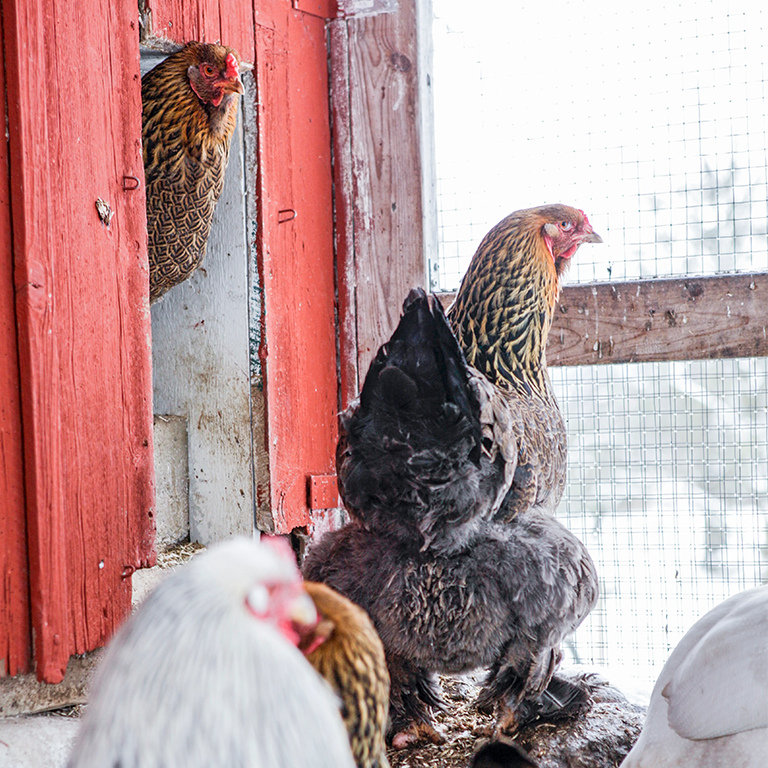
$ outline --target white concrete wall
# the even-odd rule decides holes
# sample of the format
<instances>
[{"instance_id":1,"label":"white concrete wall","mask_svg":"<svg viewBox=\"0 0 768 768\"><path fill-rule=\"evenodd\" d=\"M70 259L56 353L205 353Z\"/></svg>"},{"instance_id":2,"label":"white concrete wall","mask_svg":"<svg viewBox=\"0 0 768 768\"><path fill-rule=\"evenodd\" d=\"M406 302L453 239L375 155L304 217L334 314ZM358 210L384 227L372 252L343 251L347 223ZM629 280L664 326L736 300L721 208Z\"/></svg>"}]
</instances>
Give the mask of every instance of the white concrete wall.
<instances>
[{"instance_id":1,"label":"white concrete wall","mask_svg":"<svg viewBox=\"0 0 768 768\"><path fill-rule=\"evenodd\" d=\"M171 497L186 469L189 484L188 511L191 540L209 544L235 534L250 535L254 530L249 357L248 276L248 251L246 239L243 130L241 116L232 144L223 192L217 206L204 263L191 278L167 293L152 309L154 405L160 461L156 461L158 496L158 530L174 529L164 518L181 516ZM188 457L187 468L165 462L183 460L178 451L163 451L168 439L184 442L178 433L180 423L186 426Z\"/></svg>"}]
</instances>

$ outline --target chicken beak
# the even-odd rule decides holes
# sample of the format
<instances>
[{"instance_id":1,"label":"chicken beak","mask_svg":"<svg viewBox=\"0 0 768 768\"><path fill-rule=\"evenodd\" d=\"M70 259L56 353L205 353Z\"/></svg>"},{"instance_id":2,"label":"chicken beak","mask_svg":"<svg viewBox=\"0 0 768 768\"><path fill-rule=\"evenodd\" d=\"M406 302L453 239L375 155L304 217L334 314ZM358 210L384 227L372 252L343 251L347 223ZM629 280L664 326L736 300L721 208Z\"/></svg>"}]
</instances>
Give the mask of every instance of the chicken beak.
<instances>
[{"instance_id":1,"label":"chicken beak","mask_svg":"<svg viewBox=\"0 0 768 768\"><path fill-rule=\"evenodd\" d=\"M230 93L237 93L242 95L244 92L244 88L241 80L239 76L227 80L224 87L224 91Z\"/></svg>"},{"instance_id":2,"label":"chicken beak","mask_svg":"<svg viewBox=\"0 0 768 768\"><path fill-rule=\"evenodd\" d=\"M303 590L293 598L288 609L288 618L295 626L304 628L309 627L315 627L319 619L315 605L312 598Z\"/></svg>"},{"instance_id":3,"label":"chicken beak","mask_svg":"<svg viewBox=\"0 0 768 768\"><path fill-rule=\"evenodd\" d=\"M582 239L582 243L603 243L602 237L596 233L589 227Z\"/></svg>"},{"instance_id":4,"label":"chicken beak","mask_svg":"<svg viewBox=\"0 0 768 768\"><path fill-rule=\"evenodd\" d=\"M279 619L277 626L282 635L292 644L298 647L303 638L311 634L318 623L319 617L314 603L310 596L299 585L295 585L299 588L296 593L291 596L289 601L283 605L283 610Z\"/></svg>"}]
</instances>

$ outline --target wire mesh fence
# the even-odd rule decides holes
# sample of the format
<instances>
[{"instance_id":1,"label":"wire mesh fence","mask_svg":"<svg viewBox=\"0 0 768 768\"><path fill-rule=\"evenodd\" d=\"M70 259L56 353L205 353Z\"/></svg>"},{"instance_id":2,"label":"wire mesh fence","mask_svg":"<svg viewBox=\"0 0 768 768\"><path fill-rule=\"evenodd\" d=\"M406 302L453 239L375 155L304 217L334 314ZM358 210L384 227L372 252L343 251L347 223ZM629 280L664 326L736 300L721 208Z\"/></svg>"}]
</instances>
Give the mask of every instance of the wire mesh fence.
<instances>
[{"instance_id":1,"label":"wire mesh fence","mask_svg":"<svg viewBox=\"0 0 768 768\"><path fill-rule=\"evenodd\" d=\"M768 358L654 363L619 366L555 368L551 373L569 429L569 461L567 489L558 515L589 546L601 578L602 598L569 649L574 660L607 667L628 666L641 678L654 679L677 641L701 614L733 593L768 580Z\"/></svg>"},{"instance_id":2,"label":"wire mesh fence","mask_svg":"<svg viewBox=\"0 0 768 768\"><path fill-rule=\"evenodd\" d=\"M594 2L548 4L543 24L541 4L488 2L471 9L456 0L435 0L434 83L440 245L429 271L433 290L454 290L483 234L509 211L553 201L583 207L606 244L582 248L573 261L568 283L768 270L768 120L766 116L766 9L753 2L651 2L641 9ZM652 681L680 637L700 615L727 596L768 579L768 359L742 359L562 368L550 371L569 429L568 486L558 514L588 544L601 574L602 600L568 648L571 658L593 664L632 667L641 679Z\"/></svg>"},{"instance_id":3,"label":"wire mesh fence","mask_svg":"<svg viewBox=\"0 0 768 768\"><path fill-rule=\"evenodd\" d=\"M605 2L549 3L544 24L540 4L487 2L469 12L459 0L438 0L435 4L435 113L438 174L440 253L431 266L433 289L454 290L481 236L511 210L557 201L585 209L607 245L579 252L569 279L587 281L765 269L768 264L767 209L768 187L768 121L766 117L766 47L768 10L753 2L651 2L644 8L606 7Z\"/></svg>"}]
</instances>

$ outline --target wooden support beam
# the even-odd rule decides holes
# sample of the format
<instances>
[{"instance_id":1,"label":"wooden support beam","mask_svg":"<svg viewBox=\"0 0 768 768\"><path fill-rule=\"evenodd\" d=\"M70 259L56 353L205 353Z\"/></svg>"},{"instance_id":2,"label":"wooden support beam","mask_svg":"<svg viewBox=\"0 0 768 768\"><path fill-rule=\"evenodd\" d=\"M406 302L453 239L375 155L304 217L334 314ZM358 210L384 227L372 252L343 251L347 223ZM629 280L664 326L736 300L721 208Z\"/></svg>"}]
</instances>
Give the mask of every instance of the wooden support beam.
<instances>
[{"instance_id":1,"label":"wooden support beam","mask_svg":"<svg viewBox=\"0 0 768 768\"><path fill-rule=\"evenodd\" d=\"M547 348L547 358L549 366L768 356L768 273L589 284L564 287L556 310ZM445 293L440 298L446 308L453 300L454 294Z\"/></svg>"},{"instance_id":2,"label":"wooden support beam","mask_svg":"<svg viewBox=\"0 0 768 768\"><path fill-rule=\"evenodd\" d=\"M329 23L331 86L336 193L336 242L340 328L341 406L345 406L358 392L359 384L379 346L387 340L398 323L403 300L412 286L425 284L424 196L421 188L425 162L420 125L422 114L430 108L423 98L422 80L427 78L420 68L418 21L420 10L417 0L400 0L396 12L378 15L337 19ZM342 3L341 12L350 13L356 3Z\"/></svg>"}]
</instances>

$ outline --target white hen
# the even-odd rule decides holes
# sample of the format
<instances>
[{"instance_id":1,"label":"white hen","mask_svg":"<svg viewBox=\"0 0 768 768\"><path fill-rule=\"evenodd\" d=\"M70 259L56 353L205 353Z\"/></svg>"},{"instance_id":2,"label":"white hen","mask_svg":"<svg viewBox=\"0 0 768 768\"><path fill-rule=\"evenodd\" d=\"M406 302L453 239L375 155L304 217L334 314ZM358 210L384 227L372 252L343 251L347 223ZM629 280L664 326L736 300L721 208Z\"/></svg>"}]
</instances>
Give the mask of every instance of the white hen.
<instances>
[{"instance_id":1,"label":"white hen","mask_svg":"<svg viewBox=\"0 0 768 768\"><path fill-rule=\"evenodd\" d=\"M620 768L766 768L768 764L768 585L742 592L722 602L703 617L688 631L668 659L654 688L644 728L637 742L622 764Z\"/></svg>"},{"instance_id":2,"label":"white hen","mask_svg":"<svg viewBox=\"0 0 768 768\"><path fill-rule=\"evenodd\" d=\"M304 591L291 552L242 538L212 548L173 574L155 590L111 642L92 688L88 708L68 766L75 768L207 768L214 766L246 768L353 768L354 764L336 699L296 647L296 626L318 622L313 602Z\"/></svg>"}]
</instances>

